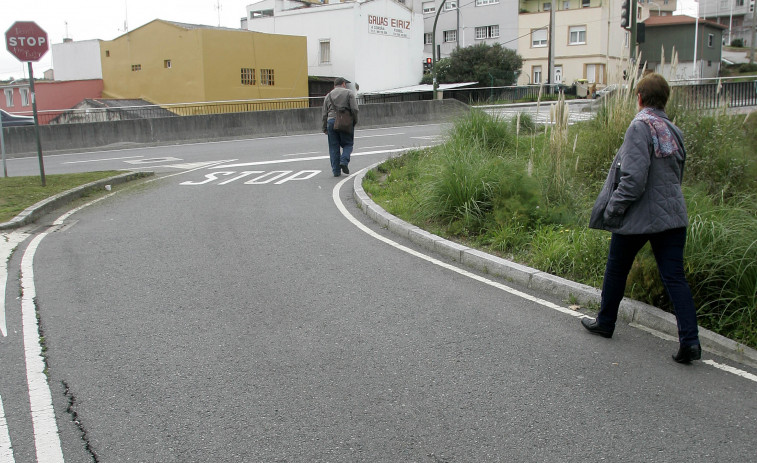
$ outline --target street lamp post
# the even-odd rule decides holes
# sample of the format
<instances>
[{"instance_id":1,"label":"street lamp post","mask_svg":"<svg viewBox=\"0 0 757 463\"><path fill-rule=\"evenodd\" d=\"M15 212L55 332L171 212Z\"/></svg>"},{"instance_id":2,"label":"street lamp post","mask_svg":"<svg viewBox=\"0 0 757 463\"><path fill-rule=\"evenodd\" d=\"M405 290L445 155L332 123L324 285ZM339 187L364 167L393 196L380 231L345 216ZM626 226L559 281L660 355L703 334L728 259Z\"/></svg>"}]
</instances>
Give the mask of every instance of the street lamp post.
<instances>
[{"instance_id":1,"label":"street lamp post","mask_svg":"<svg viewBox=\"0 0 757 463\"><path fill-rule=\"evenodd\" d=\"M439 16L442 10L446 0L442 0L437 12L435 18L432 31L432 67L433 89L433 99L436 100L437 98L438 83L437 78L436 64L437 60L436 53L436 29Z\"/></svg>"}]
</instances>

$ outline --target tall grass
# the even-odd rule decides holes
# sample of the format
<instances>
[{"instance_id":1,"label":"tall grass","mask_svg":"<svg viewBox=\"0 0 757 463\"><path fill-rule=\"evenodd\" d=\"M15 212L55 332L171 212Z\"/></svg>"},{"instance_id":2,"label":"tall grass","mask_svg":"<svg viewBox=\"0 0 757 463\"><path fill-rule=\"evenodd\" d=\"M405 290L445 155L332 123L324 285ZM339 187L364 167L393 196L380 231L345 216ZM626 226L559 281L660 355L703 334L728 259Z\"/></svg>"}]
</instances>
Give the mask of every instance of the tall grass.
<instances>
[{"instance_id":1,"label":"tall grass","mask_svg":"<svg viewBox=\"0 0 757 463\"><path fill-rule=\"evenodd\" d=\"M632 84L605 100L595 119L570 126L564 123L568 107L560 98L551 108L552 123L540 128L525 116L507 122L478 110L459 120L447 135L446 143L426 151L412 153L384 164L377 175L366 182L366 190L387 210L428 229L534 267L597 287L601 287L610 234L586 228L589 212L627 128L637 111ZM700 325L757 348L757 194L757 117L729 116L723 111L706 114L677 106L674 88L671 113L683 131L688 157L684 179L684 193L688 204L690 223L686 253L686 275L698 305ZM626 295L671 310L649 246L640 251L630 274ZM380 199L387 190L394 195Z\"/></svg>"}]
</instances>

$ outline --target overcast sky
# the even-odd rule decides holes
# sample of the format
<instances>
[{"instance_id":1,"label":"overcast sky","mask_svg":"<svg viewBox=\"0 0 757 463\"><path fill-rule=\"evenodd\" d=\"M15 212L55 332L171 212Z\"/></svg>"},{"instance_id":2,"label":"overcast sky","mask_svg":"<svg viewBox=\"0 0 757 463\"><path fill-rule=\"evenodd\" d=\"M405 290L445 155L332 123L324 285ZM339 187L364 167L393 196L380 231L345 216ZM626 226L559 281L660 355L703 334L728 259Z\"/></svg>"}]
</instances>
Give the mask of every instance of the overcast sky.
<instances>
[{"instance_id":1,"label":"overcast sky","mask_svg":"<svg viewBox=\"0 0 757 463\"><path fill-rule=\"evenodd\" d=\"M123 34L128 29L133 30L155 19L161 19L180 22L216 26L240 28L240 19L246 15L246 6L258 0L1 0L4 5L0 19L0 29L3 34L2 41L6 42L5 33L15 21L33 21L46 31L50 44L61 43L65 36L77 41L94 39L111 40ZM4 48L0 52L0 79L28 77L28 65L19 61ZM34 78L42 78L44 71L53 67L52 52L48 51L34 66ZM679 10L684 2L687 14L694 15L696 5L693 0L679 0Z\"/></svg>"}]
</instances>

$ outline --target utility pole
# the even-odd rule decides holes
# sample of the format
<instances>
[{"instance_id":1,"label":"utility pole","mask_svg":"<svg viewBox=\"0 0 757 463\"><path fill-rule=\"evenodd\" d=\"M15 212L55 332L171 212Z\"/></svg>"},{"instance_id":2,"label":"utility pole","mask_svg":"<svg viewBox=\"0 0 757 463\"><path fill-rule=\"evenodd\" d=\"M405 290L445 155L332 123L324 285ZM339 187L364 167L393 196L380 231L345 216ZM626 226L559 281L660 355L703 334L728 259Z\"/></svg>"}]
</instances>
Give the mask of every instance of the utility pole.
<instances>
[{"instance_id":1,"label":"utility pole","mask_svg":"<svg viewBox=\"0 0 757 463\"><path fill-rule=\"evenodd\" d=\"M556 1L552 0L554 3L551 4L550 11L548 35L548 42L549 46L548 51L548 63L547 76L546 83L550 86L549 89L550 89L549 93L552 94L552 89L554 66L554 33L555 11L555 6Z\"/></svg>"},{"instance_id":2,"label":"utility pole","mask_svg":"<svg viewBox=\"0 0 757 463\"><path fill-rule=\"evenodd\" d=\"M750 59L750 65L754 64L755 52L755 40L757 36L757 5L754 0L752 0L752 26L751 50Z\"/></svg>"}]
</instances>

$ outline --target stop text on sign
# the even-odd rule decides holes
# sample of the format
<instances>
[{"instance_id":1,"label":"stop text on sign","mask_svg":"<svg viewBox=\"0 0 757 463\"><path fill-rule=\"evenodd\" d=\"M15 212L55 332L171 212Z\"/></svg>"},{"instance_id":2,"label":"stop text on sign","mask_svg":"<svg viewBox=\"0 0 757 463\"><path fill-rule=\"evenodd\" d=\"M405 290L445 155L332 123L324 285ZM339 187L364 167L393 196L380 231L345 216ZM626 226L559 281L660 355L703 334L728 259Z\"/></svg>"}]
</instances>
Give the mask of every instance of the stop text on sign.
<instances>
[{"instance_id":1,"label":"stop text on sign","mask_svg":"<svg viewBox=\"0 0 757 463\"><path fill-rule=\"evenodd\" d=\"M8 37L8 45L12 47L21 46L29 46L33 47L36 46L40 46L44 47L47 42L47 38L43 36L41 37L14 37L10 36L12 37Z\"/></svg>"}]
</instances>

